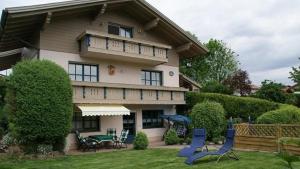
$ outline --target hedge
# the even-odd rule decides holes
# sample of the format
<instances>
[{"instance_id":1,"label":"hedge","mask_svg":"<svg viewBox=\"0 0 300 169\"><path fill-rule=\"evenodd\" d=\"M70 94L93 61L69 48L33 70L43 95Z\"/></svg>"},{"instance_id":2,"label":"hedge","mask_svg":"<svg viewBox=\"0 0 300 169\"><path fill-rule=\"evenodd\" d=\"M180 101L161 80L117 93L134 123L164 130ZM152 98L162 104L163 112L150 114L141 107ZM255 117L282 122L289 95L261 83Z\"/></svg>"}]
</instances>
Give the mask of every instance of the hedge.
<instances>
[{"instance_id":1,"label":"hedge","mask_svg":"<svg viewBox=\"0 0 300 169\"><path fill-rule=\"evenodd\" d=\"M222 104L226 114L226 118L233 117L239 117L246 121L250 115L253 120L254 120L262 114L266 112L274 110L279 108L279 103L277 103L261 99L248 97L243 97L226 95L213 93L204 93L188 92L186 95L186 100L188 109L191 110L194 105L198 103L200 103L206 100L213 101L217 102Z\"/></svg>"},{"instance_id":2,"label":"hedge","mask_svg":"<svg viewBox=\"0 0 300 169\"><path fill-rule=\"evenodd\" d=\"M63 68L53 62L47 61L31 60L33 61L23 61L14 66L12 73L9 77L8 84L7 103L6 107L9 113L9 124L10 130L20 143L25 146L29 145L31 146L39 144L44 144L53 145L54 150L62 150L64 146L62 146L65 142L65 138L70 131L73 111L72 96L72 89L70 80L68 75Z\"/></svg>"},{"instance_id":3,"label":"hedge","mask_svg":"<svg viewBox=\"0 0 300 169\"><path fill-rule=\"evenodd\" d=\"M290 105L281 105L279 109L267 112L263 114L259 117L257 119L257 123L266 124L300 124L300 109L294 106Z\"/></svg>"}]
</instances>

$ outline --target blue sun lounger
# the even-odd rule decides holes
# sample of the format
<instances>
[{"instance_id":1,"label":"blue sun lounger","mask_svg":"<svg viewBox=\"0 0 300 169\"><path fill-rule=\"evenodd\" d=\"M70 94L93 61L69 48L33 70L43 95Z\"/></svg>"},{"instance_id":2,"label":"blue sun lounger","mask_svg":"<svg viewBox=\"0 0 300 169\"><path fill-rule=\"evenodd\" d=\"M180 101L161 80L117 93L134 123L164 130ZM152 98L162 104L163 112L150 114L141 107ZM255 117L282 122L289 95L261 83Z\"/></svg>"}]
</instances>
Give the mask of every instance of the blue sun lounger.
<instances>
[{"instance_id":1,"label":"blue sun lounger","mask_svg":"<svg viewBox=\"0 0 300 169\"><path fill-rule=\"evenodd\" d=\"M193 136L191 144L189 147L186 147L181 150L180 151L178 155L178 156L183 157L188 157L194 154L197 150L199 148L203 150L203 149L205 145L206 136L206 132L205 129L194 129L193 132ZM206 150L208 150L207 148L206 146Z\"/></svg>"},{"instance_id":2,"label":"blue sun lounger","mask_svg":"<svg viewBox=\"0 0 300 169\"><path fill-rule=\"evenodd\" d=\"M229 158L236 159L234 160L239 160L238 156L233 152L234 139L235 135L235 130L233 129L228 129L227 132L226 141L224 145L218 150L213 152L203 152L197 153L187 158L188 159L184 162L187 164L191 165L197 160L206 156L210 155L214 155L219 156L217 162L224 156L226 156Z\"/></svg>"}]
</instances>

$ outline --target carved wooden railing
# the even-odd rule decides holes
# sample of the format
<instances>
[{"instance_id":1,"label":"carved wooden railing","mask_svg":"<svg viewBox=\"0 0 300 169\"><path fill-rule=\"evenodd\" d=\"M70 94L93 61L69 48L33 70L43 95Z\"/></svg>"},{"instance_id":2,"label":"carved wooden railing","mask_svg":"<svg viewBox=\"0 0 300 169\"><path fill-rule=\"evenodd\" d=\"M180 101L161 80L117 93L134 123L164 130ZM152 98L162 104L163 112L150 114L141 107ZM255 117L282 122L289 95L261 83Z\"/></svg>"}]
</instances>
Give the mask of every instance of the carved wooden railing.
<instances>
[{"instance_id":1,"label":"carved wooden railing","mask_svg":"<svg viewBox=\"0 0 300 169\"><path fill-rule=\"evenodd\" d=\"M185 104L185 93L187 90L183 88L171 87L154 86L134 85L123 84L105 83L76 82L72 82L73 88L73 103L97 103L120 104Z\"/></svg>"}]
</instances>

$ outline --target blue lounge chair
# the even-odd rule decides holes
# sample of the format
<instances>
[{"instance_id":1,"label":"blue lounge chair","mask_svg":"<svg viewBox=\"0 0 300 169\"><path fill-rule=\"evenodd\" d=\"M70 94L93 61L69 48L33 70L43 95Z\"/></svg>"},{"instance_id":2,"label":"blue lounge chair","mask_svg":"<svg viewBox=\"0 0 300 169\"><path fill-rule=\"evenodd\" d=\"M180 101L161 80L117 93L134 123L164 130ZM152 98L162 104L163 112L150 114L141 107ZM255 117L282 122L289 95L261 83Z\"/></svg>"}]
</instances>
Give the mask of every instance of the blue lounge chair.
<instances>
[{"instance_id":1,"label":"blue lounge chair","mask_svg":"<svg viewBox=\"0 0 300 169\"><path fill-rule=\"evenodd\" d=\"M192 155L196 152L198 148L201 148L203 151L204 146L205 146L207 151L208 151L207 146L206 147L205 144L206 137L206 133L205 129L194 129L193 132L193 136L191 144L189 147L186 147L181 150L180 151L178 155L179 156L184 157L188 157Z\"/></svg>"},{"instance_id":2,"label":"blue lounge chair","mask_svg":"<svg viewBox=\"0 0 300 169\"><path fill-rule=\"evenodd\" d=\"M224 145L218 150L213 152L203 152L197 153L187 158L188 159L184 162L187 164L192 165L193 163L194 162L199 159L209 155L215 155L219 156L217 162L218 164L218 162L223 156L227 156L229 158L236 159L234 160L239 160L238 156L233 152L234 139L235 135L235 130L233 129L228 129L227 132L226 141Z\"/></svg>"}]
</instances>

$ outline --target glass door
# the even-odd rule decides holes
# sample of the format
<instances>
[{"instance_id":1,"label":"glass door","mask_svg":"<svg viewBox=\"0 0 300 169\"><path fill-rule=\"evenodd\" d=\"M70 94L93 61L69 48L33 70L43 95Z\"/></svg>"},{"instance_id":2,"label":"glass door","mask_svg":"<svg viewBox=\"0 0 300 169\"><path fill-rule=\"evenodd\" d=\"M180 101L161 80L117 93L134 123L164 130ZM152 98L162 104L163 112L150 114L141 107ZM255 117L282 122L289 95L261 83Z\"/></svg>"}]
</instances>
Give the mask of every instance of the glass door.
<instances>
[{"instance_id":1,"label":"glass door","mask_svg":"<svg viewBox=\"0 0 300 169\"><path fill-rule=\"evenodd\" d=\"M128 130L129 130L129 132L127 140L128 143L132 143L136 134L136 119L135 114L136 114L135 112L131 112L130 115L124 115L123 118L123 129Z\"/></svg>"}]
</instances>

